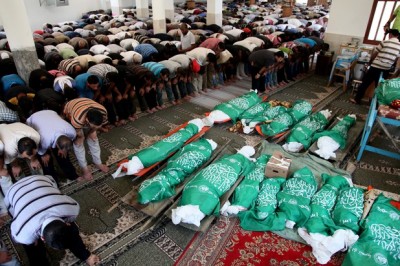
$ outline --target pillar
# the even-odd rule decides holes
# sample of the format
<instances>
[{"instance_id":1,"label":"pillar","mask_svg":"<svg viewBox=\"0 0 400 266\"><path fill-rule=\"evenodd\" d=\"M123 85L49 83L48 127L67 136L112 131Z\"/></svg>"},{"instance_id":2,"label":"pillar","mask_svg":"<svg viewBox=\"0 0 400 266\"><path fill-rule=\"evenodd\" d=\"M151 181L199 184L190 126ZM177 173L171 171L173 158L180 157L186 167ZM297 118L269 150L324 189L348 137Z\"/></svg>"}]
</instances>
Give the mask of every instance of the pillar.
<instances>
[{"instance_id":1,"label":"pillar","mask_svg":"<svg viewBox=\"0 0 400 266\"><path fill-rule=\"evenodd\" d=\"M172 0L165 0L165 14L166 18L171 20L172 23L174 20L174 1Z\"/></svg>"},{"instance_id":2,"label":"pillar","mask_svg":"<svg viewBox=\"0 0 400 266\"><path fill-rule=\"evenodd\" d=\"M149 16L149 4L148 0L136 0L136 7L137 17L140 18L148 18Z\"/></svg>"},{"instance_id":3,"label":"pillar","mask_svg":"<svg viewBox=\"0 0 400 266\"><path fill-rule=\"evenodd\" d=\"M32 33L28 19L26 8L23 0L15 0L11 1L7 0L0 0L0 16L7 38L18 73L27 84L29 83L29 76L32 71L40 68Z\"/></svg>"},{"instance_id":4,"label":"pillar","mask_svg":"<svg viewBox=\"0 0 400 266\"><path fill-rule=\"evenodd\" d=\"M207 25L214 24L218 24L216 25L222 26L222 0L207 0L207 16L206 21L207 19Z\"/></svg>"},{"instance_id":5,"label":"pillar","mask_svg":"<svg viewBox=\"0 0 400 266\"><path fill-rule=\"evenodd\" d=\"M122 8L119 0L110 0L110 1L112 16L118 16L122 14L123 14Z\"/></svg>"},{"instance_id":6,"label":"pillar","mask_svg":"<svg viewBox=\"0 0 400 266\"><path fill-rule=\"evenodd\" d=\"M153 16L153 26L154 32L155 34L160 33L166 33L165 7L165 0L153 0L152 2Z\"/></svg>"}]
</instances>

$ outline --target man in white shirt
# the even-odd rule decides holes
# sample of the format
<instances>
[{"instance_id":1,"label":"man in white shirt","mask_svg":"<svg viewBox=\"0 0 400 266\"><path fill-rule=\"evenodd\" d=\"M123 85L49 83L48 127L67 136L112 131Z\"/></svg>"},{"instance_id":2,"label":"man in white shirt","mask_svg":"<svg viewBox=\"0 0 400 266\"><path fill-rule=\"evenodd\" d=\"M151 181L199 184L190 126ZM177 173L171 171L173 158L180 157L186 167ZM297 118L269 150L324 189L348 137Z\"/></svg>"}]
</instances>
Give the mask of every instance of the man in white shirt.
<instances>
[{"instance_id":1,"label":"man in white shirt","mask_svg":"<svg viewBox=\"0 0 400 266\"><path fill-rule=\"evenodd\" d=\"M205 93L212 85L215 89L216 88L212 82L213 77L214 65L216 63L216 59L217 59L214 51L210 49L202 47L198 47L189 52L185 53L190 57L196 60L201 67L202 67L204 71L200 71L205 73L198 73L203 75L202 82L202 88ZM209 70L208 67L212 67ZM211 66L207 65L211 64ZM200 92L200 90L197 91Z\"/></svg>"},{"instance_id":2,"label":"man in white shirt","mask_svg":"<svg viewBox=\"0 0 400 266\"><path fill-rule=\"evenodd\" d=\"M180 52L183 53L187 52L195 48L196 47L195 42L195 37L192 32L191 33L188 29L188 25L186 23L182 23L180 26L181 36L180 34L181 48Z\"/></svg>"},{"instance_id":3,"label":"man in white shirt","mask_svg":"<svg viewBox=\"0 0 400 266\"><path fill-rule=\"evenodd\" d=\"M0 167L3 168L3 163L8 166L10 171L14 177L18 177L21 172L21 167L18 158L29 159L31 168L35 170L40 169L40 163L37 157L37 146L40 141L40 136L38 132L31 127L19 122L9 124L0 124L0 154L1 158Z\"/></svg>"},{"instance_id":4,"label":"man in white shirt","mask_svg":"<svg viewBox=\"0 0 400 266\"><path fill-rule=\"evenodd\" d=\"M72 125L63 119L55 112L51 110L44 110L35 113L28 118L26 122L28 125L37 130L40 135L40 140L38 152L43 168L44 175L52 175L57 182L58 173L56 173L51 155L53 155L59 165L61 170L64 172L66 177L71 180L75 180L79 177L74 166L72 164L68 155L69 151L73 149L73 141L76 137L76 131Z\"/></svg>"}]
</instances>

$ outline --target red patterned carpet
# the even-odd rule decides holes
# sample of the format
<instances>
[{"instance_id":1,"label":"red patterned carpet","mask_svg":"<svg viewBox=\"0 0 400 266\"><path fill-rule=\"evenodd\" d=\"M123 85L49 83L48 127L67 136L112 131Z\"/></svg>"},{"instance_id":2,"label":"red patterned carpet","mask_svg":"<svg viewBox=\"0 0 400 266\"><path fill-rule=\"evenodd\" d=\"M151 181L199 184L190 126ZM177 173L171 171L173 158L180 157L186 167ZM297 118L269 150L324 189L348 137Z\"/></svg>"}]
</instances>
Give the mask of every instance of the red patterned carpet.
<instances>
[{"instance_id":1,"label":"red patterned carpet","mask_svg":"<svg viewBox=\"0 0 400 266\"><path fill-rule=\"evenodd\" d=\"M220 217L217 221L205 234L197 233L191 241L186 249L175 265L231 265L278 265L293 266L320 265L316 261L311 252L311 248L304 244L282 238L271 232L251 232L242 230L239 224L239 220L235 218ZM341 265L345 255L341 253L334 256L327 265Z\"/></svg>"}]
</instances>

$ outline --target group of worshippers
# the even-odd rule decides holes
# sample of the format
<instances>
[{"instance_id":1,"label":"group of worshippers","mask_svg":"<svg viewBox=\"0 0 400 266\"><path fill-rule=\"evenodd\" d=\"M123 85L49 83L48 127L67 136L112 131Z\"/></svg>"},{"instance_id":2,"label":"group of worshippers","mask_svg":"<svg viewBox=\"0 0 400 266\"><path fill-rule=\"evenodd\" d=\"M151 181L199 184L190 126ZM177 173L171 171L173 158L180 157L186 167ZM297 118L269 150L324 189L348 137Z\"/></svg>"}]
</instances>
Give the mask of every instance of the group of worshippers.
<instances>
[{"instance_id":1,"label":"group of worshippers","mask_svg":"<svg viewBox=\"0 0 400 266\"><path fill-rule=\"evenodd\" d=\"M11 228L13 238L16 242L24 244L32 265L46 265L44 247L41 238L49 246L60 249L69 249L80 259L91 265L97 264L100 259L85 248L74 221L79 212L79 203L61 194L57 187L60 174L72 180L89 180L93 178L86 159L85 140L90 152L93 164L103 172L108 172L108 168L101 160L97 131L106 131L110 129L109 125L119 126L136 119L136 106L150 113L165 108L164 98L173 104L216 88L223 84L251 74L253 88L261 92L292 80L298 75L307 71L309 55L322 46L321 31L315 30L327 19L304 21L297 19L280 19L280 8L270 9L272 13L265 18L267 11L253 12L253 16L244 15L243 11L251 10L249 6L238 4L225 8L230 19L225 19L222 27L214 24L206 26L204 9L197 9L190 13L182 12L176 16L177 22L167 23L167 34L154 34L151 21L138 20L131 11L115 18L105 13L94 13L86 15L79 21L70 21L57 24L45 24L43 28L34 32L33 37L41 68L32 71L26 83L18 74L5 32L0 32L0 122L1 184L3 195L0 208L2 215L10 213L14 219ZM82 173L81 177L69 159L71 150L75 154ZM25 162L31 169L32 176L21 178ZM53 159L60 166L56 171ZM297 24L298 31L291 26ZM41 211L34 212L40 207Z\"/></svg>"},{"instance_id":2,"label":"group of worshippers","mask_svg":"<svg viewBox=\"0 0 400 266\"><path fill-rule=\"evenodd\" d=\"M89 180L93 178L91 171L86 160L85 139L92 156L92 160L96 167L104 172L108 172L108 167L102 163L100 156L100 147L96 132L107 120L107 111L102 105L88 98L78 98L68 102L63 109L63 115L65 119L53 110L41 110L34 113L27 118L25 123L20 122L0 123L1 169L0 185L5 198L0 193L0 214L3 218L9 214L13 217L11 225L11 234L14 241L24 245L31 265L50 265L47 260L45 247L41 239L50 247L57 249L69 249L75 256L91 265L95 265L99 260L98 256L90 253L83 243L79 233L78 228L74 222L79 212L79 204L71 198L62 194L57 187L59 175L63 175L71 180ZM81 168L82 176L79 176L75 167L71 162L69 154L73 150ZM23 177L22 168L27 162L30 167L30 175ZM10 257L6 257L4 262L10 260L14 263L19 263ZM54 160L58 163L59 167L56 172ZM4 104L3 109L8 108Z\"/></svg>"}]
</instances>

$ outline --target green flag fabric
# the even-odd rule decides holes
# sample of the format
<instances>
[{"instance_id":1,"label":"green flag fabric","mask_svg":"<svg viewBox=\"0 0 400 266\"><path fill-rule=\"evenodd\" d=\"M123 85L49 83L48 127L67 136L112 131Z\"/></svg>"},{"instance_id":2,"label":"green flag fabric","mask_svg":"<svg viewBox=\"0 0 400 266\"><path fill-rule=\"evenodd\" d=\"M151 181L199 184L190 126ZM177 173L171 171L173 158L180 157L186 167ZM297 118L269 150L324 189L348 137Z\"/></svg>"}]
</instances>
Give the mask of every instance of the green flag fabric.
<instances>
[{"instance_id":1,"label":"green flag fabric","mask_svg":"<svg viewBox=\"0 0 400 266\"><path fill-rule=\"evenodd\" d=\"M269 178L262 181L259 193L255 202L253 202L251 209L247 211L239 212L238 216L240 220L240 225L244 230L253 231L260 231L283 230L285 227L285 216L281 214L276 214L275 211L278 203L277 200L277 194L281 189L282 184L285 182L285 178Z\"/></svg>"},{"instance_id":2,"label":"green flag fabric","mask_svg":"<svg viewBox=\"0 0 400 266\"><path fill-rule=\"evenodd\" d=\"M322 130L328 123L328 121L324 115L320 111L307 117L295 125L291 131L286 141L288 143L293 142L302 143L303 149L307 150L310 147L312 140L313 135L317 132Z\"/></svg>"},{"instance_id":3,"label":"green flag fabric","mask_svg":"<svg viewBox=\"0 0 400 266\"><path fill-rule=\"evenodd\" d=\"M309 217L311 213L310 203L312 197L315 193L317 189L317 183L315 178L313 174L309 168L305 167L293 173L293 176L284 182L283 189L277 195L278 202L278 206L277 215L285 215L286 220L286 227L291 228L295 225L301 228L305 224ZM281 223L281 219L276 222Z\"/></svg>"},{"instance_id":4,"label":"green flag fabric","mask_svg":"<svg viewBox=\"0 0 400 266\"><path fill-rule=\"evenodd\" d=\"M357 265L367 266L396 265L400 265L400 211L390 204L390 200L381 194L375 201L368 216L361 223L362 232L358 240L349 250L342 265L346 266Z\"/></svg>"},{"instance_id":5,"label":"green flag fabric","mask_svg":"<svg viewBox=\"0 0 400 266\"><path fill-rule=\"evenodd\" d=\"M186 145L173 156L169 160L167 164L162 171L152 178L144 181L139 188L138 193L138 199L139 203L144 204L151 202L163 200L172 196L175 195L175 186L179 184L188 176L194 172L206 162L211 157L213 149L209 141L205 139L201 139L197 141Z\"/></svg>"},{"instance_id":6,"label":"green flag fabric","mask_svg":"<svg viewBox=\"0 0 400 266\"><path fill-rule=\"evenodd\" d=\"M350 185L347 179L341 176L331 176L327 174L322 174L322 178L324 182L324 184L321 188L313 197L311 201L311 213L310 217L305 225L305 227L309 233L318 233L326 235L329 235L331 231L330 228L334 227L335 225L332 219L331 214L333 210L335 204L340 191L344 188L348 188Z\"/></svg>"},{"instance_id":7,"label":"green flag fabric","mask_svg":"<svg viewBox=\"0 0 400 266\"><path fill-rule=\"evenodd\" d=\"M382 81L381 81L376 89L377 98L379 103L385 105L389 105L391 104L393 100L396 100L400 99L400 78L393 78L395 79L390 79Z\"/></svg>"},{"instance_id":8,"label":"green flag fabric","mask_svg":"<svg viewBox=\"0 0 400 266\"><path fill-rule=\"evenodd\" d=\"M146 148L128 157L129 160L135 156L139 158L142 163L144 167L148 167L167 158L170 154L180 149L184 144L188 140L193 136L199 132L199 128L194 124L189 123L188 125L170 136L165 138Z\"/></svg>"},{"instance_id":9,"label":"green flag fabric","mask_svg":"<svg viewBox=\"0 0 400 266\"><path fill-rule=\"evenodd\" d=\"M220 207L220 197L228 191L234 184L241 175L246 175L253 170L254 164L250 158L255 152L254 148L250 146L244 146L235 155L228 155L211 164L200 171L186 184L177 207L173 209L171 217L174 224L178 224L182 222L200 227L202 219L208 215L219 215Z\"/></svg>"},{"instance_id":10,"label":"green flag fabric","mask_svg":"<svg viewBox=\"0 0 400 266\"><path fill-rule=\"evenodd\" d=\"M179 206L189 205L199 205L201 212L207 215L218 214L220 206L219 205L219 198L226 192L227 192L240 176L248 174L254 167L254 163L252 162L246 157L239 153L237 154L227 156L208 166L197 174L184 188Z\"/></svg>"},{"instance_id":11,"label":"green flag fabric","mask_svg":"<svg viewBox=\"0 0 400 266\"><path fill-rule=\"evenodd\" d=\"M260 97L258 96L256 92L252 91L250 92L245 94L239 97L233 99L227 102L219 104L220 105L215 106L213 110L217 110L221 111L227 115L231 118L232 122L236 122L242 113L248 109L261 102L262 101Z\"/></svg>"},{"instance_id":12,"label":"green flag fabric","mask_svg":"<svg viewBox=\"0 0 400 266\"><path fill-rule=\"evenodd\" d=\"M330 233L334 233L335 230L342 229L348 229L352 230L357 235L359 231L359 221L362 215L363 211L364 203L363 205L364 197L364 190L360 188L354 187L349 187L341 190L336 204L334 209L332 213L332 218L336 226L330 229L333 231Z\"/></svg>"},{"instance_id":13,"label":"green flag fabric","mask_svg":"<svg viewBox=\"0 0 400 266\"><path fill-rule=\"evenodd\" d=\"M250 173L246 175L242 181L236 188L233 195L232 200L231 206L228 207L227 214L231 212L229 209L236 208L239 210L246 210L252 205L256 198L259 192L260 188L260 183L264 180L265 176L264 175L266 164L271 156L263 154L259 157L255 163L255 167ZM232 213L238 214L234 210Z\"/></svg>"},{"instance_id":14,"label":"green flag fabric","mask_svg":"<svg viewBox=\"0 0 400 266\"><path fill-rule=\"evenodd\" d=\"M344 118L336 124L332 129L316 133L313 137L313 141L317 141L320 137L326 136L330 137L339 144L341 149L345 148L349 129L353 126L356 120L353 116L347 115Z\"/></svg>"},{"instance_id":15,"label":"green flag fabric","mask_svg":"<svg viewBox=\"0 0 400 266\"><path fill-rule=\"evenodd\" d=\"M266 136L274 136L287 130L310 114L312 110L312 106L309 102L302 100L298 100L292 105L294 106L285 113L280 113L271 123L262 125L260 126L262 133Z\"/></svg>"},{"instance_id":16,"label":"green flag fabric","mask_svg":"<svg viewBox=\"0 0 400 266\"><path fill-rule=\"evenodd\" d=\"M271 108L272 108L270 103L268 102L260 102L246 110L239 116L240 121L241 120L245 119L247 121L251 121L256 117L262 116L265 112Z\"/></svg>"}]
</instances>

